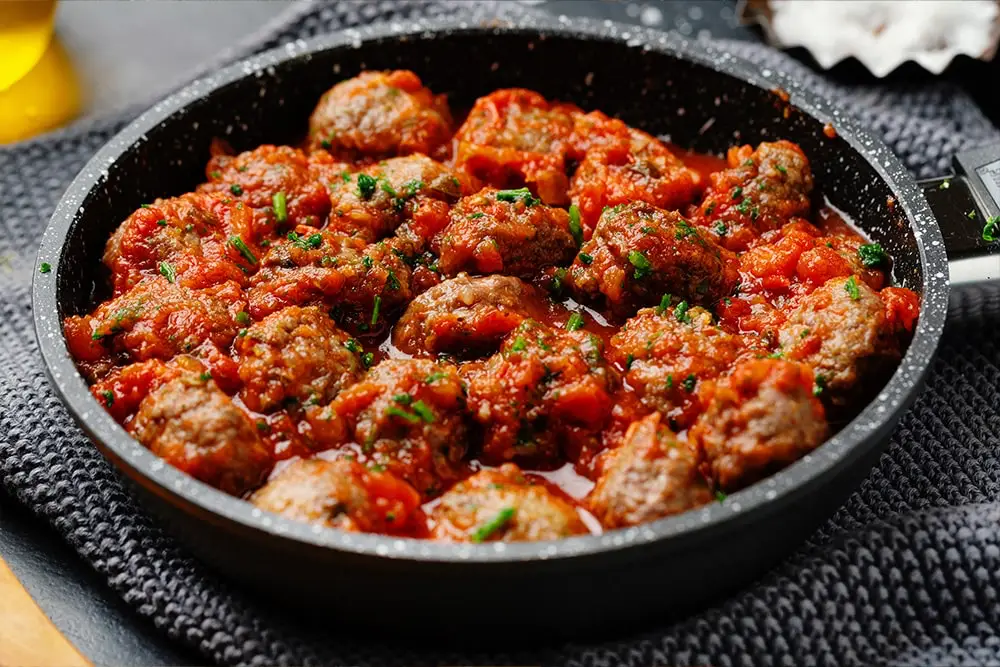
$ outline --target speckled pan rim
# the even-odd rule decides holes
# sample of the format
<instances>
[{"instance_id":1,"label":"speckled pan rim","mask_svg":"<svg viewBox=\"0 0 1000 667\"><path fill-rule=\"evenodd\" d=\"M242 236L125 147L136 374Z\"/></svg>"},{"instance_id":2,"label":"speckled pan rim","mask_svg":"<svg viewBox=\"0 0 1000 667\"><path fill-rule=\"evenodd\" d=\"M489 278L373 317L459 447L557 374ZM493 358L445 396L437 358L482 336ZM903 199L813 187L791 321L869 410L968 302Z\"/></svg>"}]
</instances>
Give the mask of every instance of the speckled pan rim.
<instances>
[{"instance_id":1,"label":"speckled pan rim","mask_svg":"<svg viewBox=\"0 0 1000 667\"><path fill-rule=\"evenodd\" d=\"M33 313L39 345L51 380L71 413L91 437L109 450L115 463L150 481L176 505L181 501L252 530L304 544L379 557L437 562L501 562L578 557L637 547L664 540L724 529L753 515L774 512L788 502L801 501L810 485L851 465L888 435L888 428L913 399L934 356L946 316L949 290L947 258L940 229L912 176L884 144L782 72L756 68L753 64L712 47L672 34L607 21L499 11L502 23L485 25L475 20L431 19L386 23L293 42L247 59L197 81L152 107L119 133L94 156L69 187L56 208L42 240L37 259L54 267L51 273L33 275ZM460 545L368 534L355 534L299 523L260 510L181 473L134 441L91 395L68 352L58 314L57 277L67 235L87 194L104 181L103 173L149 130L217 89L266 68L319 51L356 48L365 41L396 37L433 37L468 31L530 33L624 42L630 47L663 52L700 64L767 90L777 86L789 92L794 105L811 116L834 125L840 136L861 153L893 191L914 232L923 269L922 313L909 349L884 390L853 421L814 452L789 467L719 503L636 527L549 542L473 545Z\"/></svg>"}]
</instances>

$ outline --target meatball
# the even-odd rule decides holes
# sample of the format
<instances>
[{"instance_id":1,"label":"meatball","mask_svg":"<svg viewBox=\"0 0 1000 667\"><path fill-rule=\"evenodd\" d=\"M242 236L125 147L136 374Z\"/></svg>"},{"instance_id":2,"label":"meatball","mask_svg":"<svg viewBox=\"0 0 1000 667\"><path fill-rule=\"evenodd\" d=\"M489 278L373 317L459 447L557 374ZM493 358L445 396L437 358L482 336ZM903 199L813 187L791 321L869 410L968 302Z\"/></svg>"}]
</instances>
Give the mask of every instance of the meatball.
<instances>
[{"instance_id":1,"label":"meatball","mask_svg":"<svg viewBox=\"0 0 1000 667\"><path fill-rule=\"evenodd\" d=\"M569 216L564 210L543 205L526 189L498 191L490 188L461 200L450 212L448 224L432 244L432 249L440 255L439 266L444 274L451 276L464 271L479 274L502 273L527 278L533 277L544 267L566 263L574 256L577 247L569 228Z\"/></svg>"},{"instance_id":2,"label":"meatball","mask_svg":"<svg viewBox=\"0 0 1000 667\"><path fill-rule=\"evenodd\" d=\"M478 99L455 137L457 144L455 162L458 167L480 180L496 188L515 188L526 186L546 204L558 205L568 203L566 153L570 148L574 125L574 115L581 113L576 106L549 102L538 93L523 89L502 89Z\"/></svg>"},{"instance_id":3,"label":"meatball","mask_svg":"<svg viewBox=\"0 0 1000 667\"><path fill-rule=\"evenodd\" d=\"M811 365L824 401L834 405L844 405L880 386L879 382L901 357L900 344L895 332L886 319L884 303L875 292L855 276L831 279L803 299L797 309L790 314L786 323L779 331L779 342L785 358Z\"/></svg>"},{"instance_id":4,"label":"meatball","mask_svg":"<svg viewBox=\"0 0 1000 667\"><path fill-rule=\"evenodd\" d=\"M291 306L273 314L249 328L236 340L236 350L240 357L239 374L244 384L240 396L246 406L255 412L268 412L283 406L303 406L328 403L343 389L359 380L364 372L357 351L348 350L350 337L336 326L327 314L318 308Z\"/></svg>"},{"instance_id":5,"label":"meatball","mask_svg":"<svg viewBox=\"0 0 1000 667\"><path fill-rule=\"evenodd\" d=\"M707 383L701 394L706 407L690 431L689 438L706 461L712 477L718 487L727 492L746 486L786 466L812 450L825 440L828 429L822 404L813 395L813 374L806 365L778 359L762 359L745 362L736 366L729 377L718 383Z\"/></svg>"},{"instance_id":6,"label":"meatball","mask_svg":"<svg viewBox=\"0 0 1000 667\"><path fill-rule=\"evenodd\" d=\"M534 484L513 464L505 464L498 469L482 471L458 484L442 496L431 512L431 538L439 540L457 542L474 542L501 541L505 542L550 540L589 533L575 507L540 485Z\"/></svg>"},{"instance_id":7,"label":"meatball","mask_svg":"<svg viewBox=\"0 0 1000 667\"><path fill-rule=\"evenodd\" d=\"M738 279L734 258L729 252L719 247L678 213L664 211L644 202L637 202L605 210L591 239L583 245L568 273L570 283L576 293L591 301L603 298L616 313L628 315L632 313L637 305L651 305L659 302L664 294L670 294L694 303L711 303L729 294Z\"/></svg>"},{"instance_id":8,"label":"meatball","mask_svg":"<svg viewBox=\"0 0 1000 667\"><path fill-rule=\"evenodd\" d=\"M272 460L250 420L212 380L184 374L152 391L142 402L130 427L132 435L152 452L180 470L227 493L238 496L258 486L264 481L272 467Z\"/></svg>"},{"instance_id":9,"label":"meatball","mask_svg":"<svg viewBox=\"0 0 1000 667\"><path fill-rule=\"evenodd\" d=\"M601 338L585 331L567 331L551 329L527 319L503 343L499 353L482 362L468 365L464 370L469 380L469 412L483 429L482 459L493 464L517 458L531 460L552 460L563 454L572 457L583 449L592 448L608 418L612 407L612 395L617 378L604 359Z\"/></svg>"},{"instance_id":10,"label":"meatball","mask_svg":"<svg viewBox=\"0 0 1000 667\"><path fill-rule=\"evenodd\" d=\"M125 353L134 360L169 359L176 354L204 350L207 344L223 350L227 348L238 332L240 320L247 318L242 294L238 284L231 282L199 290L183 287L163 277L145 279L126 293L104 303L89 316L70 316L65 323L66 336L71 350L78 359L95 361L103 357Z\"/></svg>"},{"instance_id":11,"label":"meatball","mask_svg":"<svg viewBox=\"0 0 1000 667\"><path fill-rule=\"evenodd\" d=\"M642 200L659 208L671 210L688 204L693 200L701 180L699 173L689 169L659 140L644 132L629 127L620 121L609 119L600 112L587 113L589 126L612 125L613 129L603 132L604 141L599 146L588 150L572 178L570 196L579 209L585 237L589 238L604 208ZM602 132L596 128L591 131Z\"/></svg>"},{"instance_id":12,"label":"meatball","mask_svg":"<svg viewBox=\"0 0 1000 667\"><path fill-rule=\"evenodd\" d=\"M528 317L537 317L548 310L548 300L539 290L515 277L498 275L479 277L459 275L433 287L411 301L393 330L393 343L399 349L409 354L428 353L433 355L444 352L471 356L495 350L502 339Z\"/></svg>"},{"instance_id":13,"label":"meatball","mask_svg":"<svg viewBox=\"0 0 1000 667\"><path fill-rule=\"evenodd\" d=\"M249 498L250 502L260 509L278 514L294 520L354 532L373 532L387 534L411 534L422 522L419 494L409 485L388 473L373 471L356 462L347 460L297 459L285 466Z\"/></svg>"},{"instance_id":14,"label":"meatball","mask_svg":"<svg viewBox=\"0 0 1000 667\"><path fill-rule=\"evenodd\" d=\"M773 143L763 142L754 150L751 146L734 147L729 150L727 157L729 168L711 175L709 187L702 202L690 214L695 224L709 229L723 246L731 250L738 251L745 250L763 232L779 228L796 216L807 216L811 207L810 196L813 186L813 180L808 160L797 144L782 140Z\"/></svg>"},{"instance_id":15,"label":"meatball","mask_svg":"<svg viewBox=\"0 0 1000 667\"><path fill-rule=\"evenodd\" d=\"M312 150L323 149L342 159L354 161L363 158L379 158L418 153L433 155L447 147L452 135L452 120L445 96L434 94L424 86L417 75L407 70L363 72L355 77L339 83L323 94L309 121L309 146Z\"/></svg>"},{"instance_id":16,"label":"meatball","mask_svg":"<svg viewBox=\"0 0 1000 667\"><path fill-rule=\"evenodd\" d=\"M422 154L388 159L355 174L346 173L329 184L332 207L329 224L329 229L360 236L371 243L393 232L405 222L404 232L409 240L423 245L446 225L449 206L472 189L469 183L445 166Z\"/></svg>"},{"instance_id":17,"label":"meatball","mask_svg":"<svg viewBox=\"0 0 1000 667\"><path fill-rule=\"evenodd\" d=\"M137 210L124 221L107 242L103 262L110 270L115 296L124 294L145 277L159 274L186 287L195 288L206 287L229 281L245 284L246 274L256 269L256 246L253 241L253 213L247 206L221 194L190 193L174 198L158 200ZM240 249L246 248L246 256Z\"/></svg>"},{"instance_id":18,"label":"meatball","mask_svg":"<svg viewBox=\"0 0 1000 667\"><path fill-rule=\"evenodd\" d=\"M626 433L623 445L612 453L610 461L605 464L603 473L587 500L591 511L606 528L615 528L636 525L685 511L708 503L714 498L709 486L699 469L699 463L695 452L687 444L678 443L670 430L661 425L661 415L655 412L639 421L633 422Z\"/></svg>"},{"instance_id":19,"label":"meatball","mask_svg":"<svg viewBox=\"0 0 1000 667\"><path fill-rule=\"evenodd\" d=\"M277 226L287 223L291 225L302 224L320 225L330 211L330 200L325 187L318 179L306 154L301 150L287 146L263 145L235 156L220 154L212 157L206 167L207 182L198 187L198 191L222 193L266 214L268 223Z\"/></svg>"},{"instance_id":20,"label":"meatball","mask_svg":"<svg viewBox=\"0 0 1000 667\"><path fill-rule=\"evenodd\" d=\"M468 440L468 430L465 417L466 387L454 366L427 360L403 359L387 359L375 366L362 381L341 392L327 407L307 413L317 442L326 447L341 447L341 454L386 469L410 483L427 497L434 496L450 483L469 473L463 460Z\"/></svg>"},{"instance_id":21,"label":"meatball","mask_svg":"<svg viewBox=\"0 0 1000 667\"><path fill-rule=\"evenodd\" d=\"M272 245L263 259L261 270L253 277L248 295L250 310L254 317L262 317L288 306L322 303L330 307L337 320L354 331L367 332L380 329L387 324L389 315L398 307L412 298L410 284L412 247L400 239L388 239L367 246L362 239L333 232L300 226L285 239Z\"/></svg>"},{"instance_id":22,"label":"meatball","mask_svg":"<svg viewBox=\"0 0 1000 667\"><path fill-rule=\"evenodd\" d=\"M714 379L728 370L745 348L740 337L726 332L715 324L712 314L700 307L688 308L687 302L682 302L671 308L665 303L660 307L640 310L610 341L610 358L625 370L625 380L648 409L660 411L677 428L687 427L700 408L696 392L699 382Z\"/></svg>"}]
</instances>

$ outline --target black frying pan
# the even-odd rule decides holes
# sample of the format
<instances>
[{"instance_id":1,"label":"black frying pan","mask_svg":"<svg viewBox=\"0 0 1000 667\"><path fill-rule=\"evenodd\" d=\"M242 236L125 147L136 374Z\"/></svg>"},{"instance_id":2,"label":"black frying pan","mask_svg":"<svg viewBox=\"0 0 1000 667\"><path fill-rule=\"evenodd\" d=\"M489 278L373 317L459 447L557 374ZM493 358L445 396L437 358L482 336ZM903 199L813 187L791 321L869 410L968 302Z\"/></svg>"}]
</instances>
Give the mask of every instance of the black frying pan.
<instances>
[{"instance_id":1,"label":"black frying pan","mask_svg":"<svg viewBox=\"0 0 1000 667\"><path fill-rule=\"evenodd\" d=\"M535 18L531 27L469 27L437 21L361 29L290 45L250 59L197 82L154 107L121 132L91 160L64 195L43 238L38 259L54 268L34 278L34 315L40 347L53 382L70 411L106 456L134 481L150 505L199 556L222 572L299 609L321 611L329 623L380 626L396 634L405 628L468 637L537 635L611 627L655 614L676 613L736 589L774 565L838 506L872 466L898 419L918 393L945 323L949 286L945 240L919 186L884 145L779 72L761 71L727 54L674 36L610 23ZM322 529L266 514L197 481L163 463L127 435L90 394L67 351L60 324L65 316L90 311L102 290L101 255L107 237L139 203L188 191L201 181L211 138L225 137L240 151L264 143L296 142L304 135L308 114L324 89L361 69L413 68L431 89L447 93L458 108L497 88L519 86L621 117L624 121L698 151L722 152L731 144L786 138L801 145L811 160L820 191L894 256L894 282L922 293L922 311L915 335L897 371L870 405L824 445L783 471L719 503L639 527L545 543L454 545ZM947 242L962 258L986 254L990 247L979 238L984 218L1000 213L992 199L973 201L973 191L987 191L976 169L990 160L974 154L960 164L967 173L932 193L949 212ZM790 92L792 108L774 89ZM962 215L977 209L976 221Z\"/></svg>"}]
</instances>

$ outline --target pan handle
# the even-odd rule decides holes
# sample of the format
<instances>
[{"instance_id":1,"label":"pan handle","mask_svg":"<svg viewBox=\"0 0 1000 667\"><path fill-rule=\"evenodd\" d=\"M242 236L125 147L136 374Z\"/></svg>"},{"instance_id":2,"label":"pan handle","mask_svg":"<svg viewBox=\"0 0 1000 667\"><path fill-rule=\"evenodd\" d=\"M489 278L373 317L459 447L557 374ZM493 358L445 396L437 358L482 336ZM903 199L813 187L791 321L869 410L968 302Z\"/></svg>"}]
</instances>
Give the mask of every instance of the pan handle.
<instances>
[{"instance_id":1,"label":"pan handle","mask_svg":"<svg viewBox=\"0 0 1000 667\"><path fill-rule=\"evenodd\" d=\"M1000 143L958 153L953 160L955 173L949 176L920 182L926 198L939 223L944 239L950 262L951 284L956 285L996 280L1000 279Z\"/></svg>"}]
</instances>

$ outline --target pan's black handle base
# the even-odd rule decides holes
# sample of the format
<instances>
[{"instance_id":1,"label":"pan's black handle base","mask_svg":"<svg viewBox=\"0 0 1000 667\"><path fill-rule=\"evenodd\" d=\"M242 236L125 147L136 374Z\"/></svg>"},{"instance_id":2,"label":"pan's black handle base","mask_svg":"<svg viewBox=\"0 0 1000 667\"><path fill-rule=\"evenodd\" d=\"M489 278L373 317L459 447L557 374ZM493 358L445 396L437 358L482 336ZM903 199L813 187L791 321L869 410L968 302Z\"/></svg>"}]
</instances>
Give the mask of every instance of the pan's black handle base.
<instances>
[{"instance_id":1,"label":"pan's black handle base","mask_svg":"<svg viewBox=\"0 0 1000 667\"><path fill-rule=\"evenodd\" d=\"M955 175L921 182L925 196L940 225L951 264L952 285L1000 279L1000 143L960 153L953 160Z\"/></svg>"}]
</instances>

